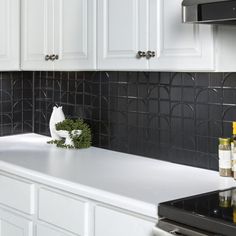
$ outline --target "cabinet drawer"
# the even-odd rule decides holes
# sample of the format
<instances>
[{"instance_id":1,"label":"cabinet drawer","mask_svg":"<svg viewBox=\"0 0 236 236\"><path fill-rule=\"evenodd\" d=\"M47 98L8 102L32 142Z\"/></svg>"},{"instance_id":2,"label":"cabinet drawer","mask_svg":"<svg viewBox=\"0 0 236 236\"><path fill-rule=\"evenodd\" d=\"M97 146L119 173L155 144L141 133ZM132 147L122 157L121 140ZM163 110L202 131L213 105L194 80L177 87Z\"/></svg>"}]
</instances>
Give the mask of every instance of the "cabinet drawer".
<instances>
[{"instance_id":1,"label":"cabinet drawer","mask_svg":"<svg viewBox=\"0 0 236 236\"><path fill-rule=\"evenodd\" d=\"M65 233L60 231L61 230L56 230L51 228L39 225L37 225L36 228L36 236L68 236L70 235L66 234Z\"/></svg>"},{"instance_id":2,"label":"cabinet drawer","mask_svg":"<svg viewBox=\"0 0 236 236\"><path fill-rule=\"evenodd\" d=\"M130 213L125 213L110 209L105 207L99 206L96 207L95 216L95 236L130 236L153 236L152 229L155 224L156 223L140 218L142 217L135 216Z\"/></svg>"},{"instance_id":3,"label":"cabinet drawer","mask_svg":"<svg viewBox=\"0 0 236 236\"><path fill-rule=\"evenodd\" d=\"M59 227L81 236L85 235L88 219L87 220L89 210L87 202L79 200L70 196L55 192L51 190L42 188L39 192L39 219L43 221Z\"/></svg>"},{"instance_id":4,"label":"cabinet drawer","mask_svg":"<svg viewBox=\"0 0 236 236\"><path fill-rule=\"evenodd\" d=\"M34 214L35 210L35 186L34 184L19 180L9 177L2 175L0 175L0 203L2 204L10 207L28 214Z\"/></svg>"},{"instance_id":5,"label":"cabinet drawer","mask_svg":"<svg viewBox=\"0 0 236 236\"><path fill-rule=\"evenodd\" d=\"M9 212L4 210L0 209L0 235L3 236L33 236L33 222L25 219Z\"/></svg>"}]
</instances>

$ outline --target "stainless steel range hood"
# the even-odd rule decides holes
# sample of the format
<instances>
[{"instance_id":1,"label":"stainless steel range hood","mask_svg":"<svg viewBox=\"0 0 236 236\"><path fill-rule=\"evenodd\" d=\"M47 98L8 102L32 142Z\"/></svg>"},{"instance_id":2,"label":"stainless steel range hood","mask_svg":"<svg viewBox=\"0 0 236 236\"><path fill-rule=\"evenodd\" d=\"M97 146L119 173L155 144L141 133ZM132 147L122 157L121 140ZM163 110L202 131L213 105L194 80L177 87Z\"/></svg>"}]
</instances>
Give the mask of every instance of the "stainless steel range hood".
<instances>
[{"instance_id":1,"label":"stainless steel range hood","mask_svg":"<svg viewBox=\"0 0 236 236\"><path fill-rule=\"evenodd\" d=\"M235 24L236 26L236 0L183 0L182 4L183 18L183 22L186 23L192 23L213 24Z\"/></svg>"}]
</instances>

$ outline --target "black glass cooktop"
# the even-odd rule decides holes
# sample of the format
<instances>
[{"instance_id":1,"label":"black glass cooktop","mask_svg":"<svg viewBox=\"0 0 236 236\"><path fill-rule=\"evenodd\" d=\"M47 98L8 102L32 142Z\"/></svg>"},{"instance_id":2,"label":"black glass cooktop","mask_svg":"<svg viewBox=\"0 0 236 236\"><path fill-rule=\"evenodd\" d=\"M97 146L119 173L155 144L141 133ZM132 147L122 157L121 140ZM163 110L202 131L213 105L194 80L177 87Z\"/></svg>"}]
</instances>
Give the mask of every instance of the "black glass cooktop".
<instances>
[{"instance_id":1,"label":"black glass cooktop","mask_svg":"<svg viewBox=\"0 0 236 236\"><path fill-rule=\"evenodd\" d=\"M158 208L158 213L160 217L164 217L170 220L200 229L205 230L222 235L231 236L236 236L236 188L234 189L230 189L223 191L218 191L204 194L187 198L161 203Z\"/></svg>"}]
</instances>

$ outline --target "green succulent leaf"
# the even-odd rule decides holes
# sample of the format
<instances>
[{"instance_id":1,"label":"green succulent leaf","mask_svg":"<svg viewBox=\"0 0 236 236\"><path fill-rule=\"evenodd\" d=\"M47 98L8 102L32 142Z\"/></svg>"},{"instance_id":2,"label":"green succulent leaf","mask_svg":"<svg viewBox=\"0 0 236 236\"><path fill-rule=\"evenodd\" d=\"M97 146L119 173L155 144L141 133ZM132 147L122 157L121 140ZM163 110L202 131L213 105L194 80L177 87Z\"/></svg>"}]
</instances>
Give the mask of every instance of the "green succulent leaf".
<instances>
[{"instance_id":1,"label":"green succulent leaf","mask_svg":"<svg viewBox=\"0 0 236 236\"><path fill-rule=\"evenodd\" d=\"M92 142L92 136L90 127L81 119L74 120L70 119L65 119L65 120L56 124L56 130L64 130L69 131L69 134L74 143L74 146L66 145L65 144L65 140L54 140L47 142L50 144L56 144L57 147L66 148L72 148L79 149L88 148L91 146ZM82 131L81 135L72 135L72 131L74 130L80 130Z\"/></svg>"}]
</instances>

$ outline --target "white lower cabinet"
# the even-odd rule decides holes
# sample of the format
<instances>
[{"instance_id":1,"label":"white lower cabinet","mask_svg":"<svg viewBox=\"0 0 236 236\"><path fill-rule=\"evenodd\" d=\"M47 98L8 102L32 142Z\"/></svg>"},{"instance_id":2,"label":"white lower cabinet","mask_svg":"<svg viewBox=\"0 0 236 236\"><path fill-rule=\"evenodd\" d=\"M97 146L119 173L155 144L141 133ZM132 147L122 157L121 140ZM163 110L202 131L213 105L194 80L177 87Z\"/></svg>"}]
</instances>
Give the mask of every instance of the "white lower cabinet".
<instances>
[{"instance_id":1,"label":"white lower cabinet","mask_svg":"<svg viewBox=\"0 0 236 236\"><path fill-rule=\"evenodd\" d=\"M42 185L33 181L3 173L0 173L0 236L153 236L152 232L156 219L137 214L124 209L118 208L118 206L111 207L105 202L101 203L94 199L90 199L52 187Z\"/></svg>"},{"instance_id":2,"label":"white lower cabinet","mask_svg":"<svg viewBox=\"0 0 236 236\"><path fill-rule=\"evenodd\" d=\"M152 236L153 234L152 229L155 223L156 222L149 221L145 219L140 216L136 216L130 213L125 213L121 212L101 206L97 206L95 212L95 236L148 236Z\"/></svg>"},{"instance_id":3,"label":"white lower cabinet","mask_svg":"<svg viewBox=\"0 0 236 236\"><path fill-rule=\"evenodd\" d=\"M3 236L33 236L33 223L25 219L10 213L2 209L0 209L0 235Z\"/></svg>"},{"instance_id":4,"label":"white lower cabinet","mask_svg":"<svg viewBox=\"0 0 236 236\"><path fill-rule=\"evenodd\" d=\"M48 227L39 225L37 225L36 230L36 236L71 236L67 234L63 232L62 232L59 230L52 229Z\"/></svg>"},{"instance_id":5,"label":"white lower cabinet","mask_svg":"<svg viewBox=\"0 0 236 236\"><path fill-rule=\"evenodd\" d=\"M88 228L88 217L89 213L88 202L82 200L78 200L76 197L61 194L48 189L40 189L39 194L39 207L38 205L39 210L38 215L39 219L50 224L57 226L68 231L80 236L87 236Z\"/></svg>"},{"instance_id":6,"label":"white lower cabinet","mask_svg":"<svg viewBox=\"0 0 236 236\"><path fill-rule=\"evenodd\" d=\"M13 177L5 176L0 174L0 203L11 208L18 210L27 214L34 214L35 206L35 185L32 183L20 180ZM17 195L17 199L16 201L16 197Z\"/></svg>"}]
</instances>

